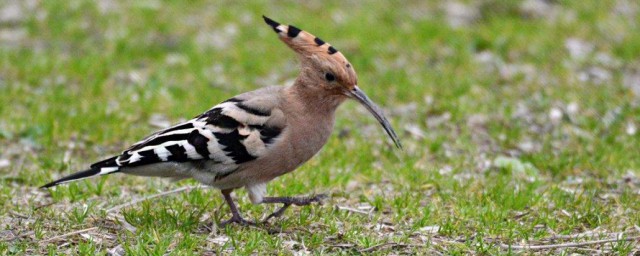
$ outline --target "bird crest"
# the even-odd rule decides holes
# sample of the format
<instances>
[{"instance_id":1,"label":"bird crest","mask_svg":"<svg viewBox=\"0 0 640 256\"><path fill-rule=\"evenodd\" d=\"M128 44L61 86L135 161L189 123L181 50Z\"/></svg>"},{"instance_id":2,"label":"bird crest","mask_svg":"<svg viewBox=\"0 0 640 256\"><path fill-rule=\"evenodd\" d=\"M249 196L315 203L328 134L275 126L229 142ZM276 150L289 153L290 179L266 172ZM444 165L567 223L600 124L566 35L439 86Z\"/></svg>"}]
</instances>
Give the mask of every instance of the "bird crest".
<instances>
[{"instance_id":1,"label":"bird crest","mask_svg":"<svg viewBox=\"0 0 640 256\"><path fill-rule=\"evenodd\" d=\"M343 54L330 44L310 33L300 29L292 25L287 25L281 24L265 16L263 16L265 22L278 34L280 39L295 52L298 53L302 61L303 65L309 60L313 60L325 69L331 70L332 75L335 75L337 80L345 84L350 87L357 85L357 76L352 66Z\"/></svg>"},{"instance_id":2,"label":"bird crest","mask_svg":"<svg viewBox=\"0 0 640 256\"><path fill-rule=\"evenodd\" d=\"M296 52L303 55L316 54L324 54L331 55L340 54L336 48L317 37L292 25L287 25L281 24L265 16L263 16L266 23L273 28L274 31L279 35L280 39Z\"/></svg>"}]
</instances>

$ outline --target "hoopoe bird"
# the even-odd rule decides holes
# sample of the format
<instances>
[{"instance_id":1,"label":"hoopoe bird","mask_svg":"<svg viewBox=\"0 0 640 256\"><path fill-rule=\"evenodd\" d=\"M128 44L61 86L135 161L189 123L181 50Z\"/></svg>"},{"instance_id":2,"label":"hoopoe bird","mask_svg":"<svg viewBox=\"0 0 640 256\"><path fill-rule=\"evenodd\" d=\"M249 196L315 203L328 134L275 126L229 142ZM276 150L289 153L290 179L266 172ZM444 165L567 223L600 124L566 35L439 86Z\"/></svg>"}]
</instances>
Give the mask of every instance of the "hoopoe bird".
<instances>
[{"instance_id":1,"label":"hoopoe bird","mask_svg":"<svg viewBox=\"0 0 640 256\"><path fill-rule=\"evenodd\" d=\"M219 223L223 225L230 223L253 224L242 217L231 196L233 190L244 187L248 192L251 202L255 204L283 204L280 208L265 218L265 222L274 217L280 217L291 204L300 206L322 201L324 195L309 197L265 197L267 183L277 177L292 171L315 155L324 145L332 132L337 107L347 99L353 99L362 104L379 122L398 148L402 148L399 139L383 113L358 86L356 71L347 59L335 48L319 38L292 25L284 25L263 16L264 20L278 35L283 42L296 53L300 61L301 70L293 85L268 87L240 94L219 104L190 120L156 132L134 144L119 155L92 164L89 169L62 178L41 187L47 188L68 182L95 176L118 173L146 176L164 177L176 179L192 178L204 184L220 190L232 213L231 219Z\"/></svg>"}]
</instances>

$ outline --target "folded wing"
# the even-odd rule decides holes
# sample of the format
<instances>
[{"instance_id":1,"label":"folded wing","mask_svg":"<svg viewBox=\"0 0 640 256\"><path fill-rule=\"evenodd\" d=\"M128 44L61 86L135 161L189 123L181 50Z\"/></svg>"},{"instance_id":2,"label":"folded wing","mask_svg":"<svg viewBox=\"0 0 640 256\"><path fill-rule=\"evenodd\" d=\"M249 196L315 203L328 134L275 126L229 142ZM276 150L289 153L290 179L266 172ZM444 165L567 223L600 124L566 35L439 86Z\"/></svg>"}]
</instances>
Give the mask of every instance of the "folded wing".
<instances>
[{"instance_id":1,"label":"folded wing","mask_svg":"<svg viewBox=\"0 0 640 256\"><path fill-rule=\"evenodd\" d=\"M115 159L116 164L121 167L132 167L168 161L179 162L202 160L210 160L223 165L238 165L258 158L265 154L281 133L284 128L284 116L280 110L269 104L259 104L260 101L253 99L232 98L214 107L193 119L158 132L142 141L135 144Z\"/></svg>"},{"instance_id":2,"label":"folded wing","mask_svg":"<svg viewBox=\"0 0 640 256\"><path fill-rule=\"evenodd\" d=\"M206 165L196 165L207 167L206 171L222 177L232 173L243 163L257 159L266 154L278 140L285 128L285 118L281 110L277 106L276 97L268 97L275 89L267 88L235 97L215 106L206 112L192 119L157 132L134 144L121 154L93 164L90 169L76 173L45 185L44 187L49 187L71 181L87 178L92 176L109 174L125 170L135 172L136 167L146 167L153 164L168 162L183 163L208 161Z\"/></svg>"}]
</instances>

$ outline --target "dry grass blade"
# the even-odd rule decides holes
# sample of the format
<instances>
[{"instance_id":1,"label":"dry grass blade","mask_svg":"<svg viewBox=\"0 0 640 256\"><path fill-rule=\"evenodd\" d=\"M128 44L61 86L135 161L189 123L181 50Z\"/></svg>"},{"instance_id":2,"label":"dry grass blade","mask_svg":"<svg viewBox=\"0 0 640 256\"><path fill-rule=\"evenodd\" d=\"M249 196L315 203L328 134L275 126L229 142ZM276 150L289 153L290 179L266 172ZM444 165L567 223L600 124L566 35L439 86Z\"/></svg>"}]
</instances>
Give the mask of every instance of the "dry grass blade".
<instances>
[{"instance_id":1,"label":"dry grass blade","mask_svg":"<svg viewBox=\"0 0 640 256\"><path fill-rule=\"evenodd\" d=\"M335 207L339 210L343 210L346 211L370 216L372 213L368 211L361 210L349 207L343 206L337 206Z\"/></svg>"},{"instance_id":2,"label":"dry grass blade","mask_svg":"<svg viewBox=\"0 0 640 256\"><path fill-rule=\"evenodd\" d=\"M149 196L139 199L123 204L115 206L106 210L107 213L109 213L140 203L144 201L164 196L190 190L193 189L203 187L199 185L195 185L197 186L187 186L183 187L173 190L160 193Z\"/></svg>"},{"instance_id":3,"label":"dry grass blade","mask_svg":"<svg viewBox=\"0 0 640 256\"><path fill-rule=\"evenodd\" d=\"M334 247L344 249L352 248L356 246L355 244L345 243L340 243L336 244L333 244L329 246Z\"/></svg>"},{"instance_id":4,"label":"dry grass blade","mask_svg":"<svg viewBox=\"0 0 640 256\"><path fill-rule=\"evenodd\" d=\"M549 238L549 239L554 240L558 240L577 239L595 238L612 237L620 237L625 234L621 232L619 233L605 233L589 232L585 232L583 233L576 234L570 235L555 235Z\"/></svg>"},{"instance_id":5,"label":"dry grass blade","mask_svg":"<svg viewBox=\"0 0 640 256\"><path fill-rule=\"evenodd\" d=\"M555 244L541 245L510 245L500 244L500 247L505 249L528 250L533 250L554 249L561 248L580 247L584 246L601 244L617 242L634 241L640 241L640 236L631 237L619 239L607 239L590 241Z\"/></svg>"},{"instance_id":6,"label":"dry grass blade","mask_svg":"<svg viewBox=\"0 0 640 256\"><path fill-rule=\"evenodd\" d=\"M71 236L78 234L84 233L90 231L92 231L98 229L98 227L91 227L93 228L82 229L84 230L79 230L68 233L61 235L49 238L50 239L41 240L40 243L45 243L55 241L59 239Z\"/></svg>"},{"instance_id":7,"label":"dry grass blade","mask_svg":"<svg viewBox=\"0 0 640 256\"><path fill-rule=\"evenodd\" d=\"M29 219L29 216L13 211L10 211L9 213L14 216L17 217L24 219Z\"/></svg>"}]
</instances>

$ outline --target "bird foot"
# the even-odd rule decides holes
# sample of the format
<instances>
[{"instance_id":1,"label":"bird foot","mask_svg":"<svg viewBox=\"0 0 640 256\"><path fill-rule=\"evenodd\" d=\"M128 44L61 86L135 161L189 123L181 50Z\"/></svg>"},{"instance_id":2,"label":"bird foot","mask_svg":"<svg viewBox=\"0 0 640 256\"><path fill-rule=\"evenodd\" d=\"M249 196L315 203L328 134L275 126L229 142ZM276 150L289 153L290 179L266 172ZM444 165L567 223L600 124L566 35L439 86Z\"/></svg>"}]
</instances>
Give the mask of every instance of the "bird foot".
<instances>
[{"instance_id":1,"label":"bird foot","mask_svg":"<svg viewBox=\"0 0 640 256\"><path fill-rule=\"evenodd\" d=\"M290 202L294 205L301 206L308 205L312 203L315 203L322 204L324 199L328 198L329 197L325 194L319 194L314 196L308 197L291 197L289 198L293 200Z\"/></svg>"},{"instance_id":2,"label":"bird foot","mask_svg":"<svg viewBox=\"0 0 640 256\"><path fill-rule=\"evenodd\" d=\"M326 194L320 194L310 197L265 197L262 203L282 203L283 205L282 207L266 217L262 222L267 223L272 218L276 218L281 217L287 208L292 205L301 206L309 205L315 203L322 204L324 199L328 197Z\"/></svg>"},{"instance_id":3,"label":"bird foot","mask_svg":"<svg viewBox=\"0 0 640 256\"><path fill-rule=\"evenodd\" d=\"M220 222L219 227L222 228L229 224L234 223L238 224L242 226L255 226L257 225L255 222L246 220L238 215L235 215L229 219L225 221Z\"/></svg>"}]
</instances>

